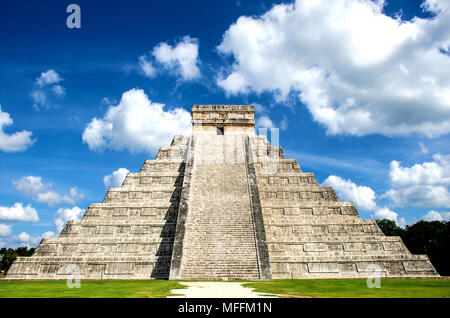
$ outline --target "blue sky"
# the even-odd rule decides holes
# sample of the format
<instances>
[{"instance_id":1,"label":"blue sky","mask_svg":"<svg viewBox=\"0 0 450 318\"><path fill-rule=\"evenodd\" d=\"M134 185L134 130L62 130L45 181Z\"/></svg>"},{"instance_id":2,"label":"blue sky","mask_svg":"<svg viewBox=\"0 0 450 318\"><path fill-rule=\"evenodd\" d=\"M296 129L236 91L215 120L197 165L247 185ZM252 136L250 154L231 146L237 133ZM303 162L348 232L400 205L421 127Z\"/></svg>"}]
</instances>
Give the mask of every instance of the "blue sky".
<instances>
[{"instance_id":1,"label":"blue sky","mask_svg":"<svg viewBox=\"0 0 450 318\"><path fill-rule=\"evenodd\" d=\"M66 220L80 218L90 202L101 202L109 185L118 184L126 171L137 172L146 159L153 159L158 148L168 144L174 134L185 132L189 123L188 113L192 104L256 104L258 126L280 128L280 143L287 157L297 159L304 172L314 172L320 184L334 186L341 200L354 201L362 217L388 217L403 226L421 219L448 219L450 206L450 154L450 7L446 0L411 1L285 1L29 1L5 0L0 3L0 246L37 245L42 237L56 235ZM81 9L81 28L68 29L66 7L75 2Z\"/></svg>"}]
</instances>

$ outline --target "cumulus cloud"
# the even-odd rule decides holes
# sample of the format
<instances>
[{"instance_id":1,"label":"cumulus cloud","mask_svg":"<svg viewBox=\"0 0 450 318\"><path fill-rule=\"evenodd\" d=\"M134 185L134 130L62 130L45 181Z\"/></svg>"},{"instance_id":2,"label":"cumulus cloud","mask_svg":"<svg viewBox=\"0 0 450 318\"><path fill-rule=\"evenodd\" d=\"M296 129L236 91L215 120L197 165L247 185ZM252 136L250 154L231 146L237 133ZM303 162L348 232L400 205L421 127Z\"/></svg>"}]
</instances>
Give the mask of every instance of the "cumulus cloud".
<instances>
[{"instance_id":1,"label":"cumulus cloud","mask_svg":"<svg viewBox=\"0 0 450 318\"><path fill-rule=\"evenodd\" d=\"M415 18L408 22L387 16L383 12L384 1L356 0L316 1L298 0L292 4L278 4L261 16L253 17L241 16L224 34L222 43L218 47L219 52L234 56L234 62L230 68L221 72L216 83L229 94L239 94L273 92L278 101L285 101L290 93L295 93L311 112L314 120L325 126L329 134L364 135L374 133L389 135L403 135L417 132L431 137L450 132L450 72L450 56L447 52L450 42L450 12L447 0L428 0L423 3L423 10L434 12L434 17L429 19Z\"/></svg>"},{"instance_id":2,"label":"cumulus cloud","mask_svg":"<svg viewBox=\"0 0 450 318\"><path fill-rule=\"evenodd\" d=\"M440 212L432 210L429 210L422 218L423 220L428 221L449 221L450 219L450 212Z\"/></svg>"},{"instance_id":3,"label":"cumulus cloud","mask_svg":"<svg viewBox=\"0 0 450 318\"><path fill-rule=\"evenodd\" d=\"M38 222L39 220L38 214L36 210L32 208L30 204L24 207L22 203L17 202L11 207L0 206L0 220L12 221L31 222Z\"/></svg>"},{"instance_id":4,"label":"cumulus cloud","mask_svg":"<svg viewBox=\"0 0 450 318\"><path fill-rule=\"evenodd\" d=\"M31 138L32 132L24 130L10 134L4 132L4 127L13 125L13 121L8 112L3 112L0 104L0 150L7 152L14 152L25 151L29 147L36 141Z\"/></svg>"},{"instance_id":5,"label":"cumulus cloud","mask_svg":"<svg viewBox=\"0 0 450 318\"><path fill-rule=\"evenodd\" d=\"M376 197L375 192L370 187L364 186L360 186L349 180L344 179L338 176L330 175L322 184L322 186L330 186L334 188L340 199L353 202L358 209L367 211L371 211L375 212L371 216L376 219L387 219L395 221L398 226L403 227L407 226L404 217L399 218L398 213L389 209L388 207L379 207L375 201Z\"/></svg>"},{"instance_id":6,"label":"cumulus cloud","mask_svg":"<svg viewBox=\"0 0 450 318\"><path fill-rule=\"evenodd\" d=\"M416 164L410 167L402 167L400 162L394 160L390 164L389 178L393 188L384 194L384 197L388 197L398 206L404 206L435 207L450 208L450 194L449 190L450 182L450 155L443 155L437 154L433 156L433 161L420 164Z\"/></svg>"},{"instance_id":7,"label":"cumulus cloud","mask_svg":"<svg viewBox=\"0 0 450 318\"><path fill-rule=\"evenodd\" d=\"M55 232L49 231L42 234L30 234L26 232L22 232L16 235L12 235L9 232L8 236L3 237L4 241L0 241L1 245L6 246L13 248L21 247L25 246L30 247L36 247L40 243L43 238L52 238L56 236Z\"/></svg>"},{"instance_id":8,"label":"cumulus cloud","mask_svg":"<svg viewBox=\"0 0 450 318\"><path fill-rule=\"evenodd\" d=\"M322 186L330 186L334 188L338 195L342 200L346 200L354 202L356 206L362 210L373 210L377 208L375 201L375 193L370 187L364 186L359 186L354 183L350 180L346 180L338 176L330 175L322 184Z\"/></svg>"},{"instance_id":9,"label":"cumulus cloud","mask_svg":"<svg viewBox=\"0 0 450 318\"><path fill-rule=\"evenodd\" d=\"M51 107L53 102L54 98L60 98L64 97L65 93L65 88L59 84L62 80L59 74L53 69L50 69L45 72L42 72L36 80L35 84L32 91L30 95L34 103L33 106L37 111L41 108L45 108L47 109Z\"/></svg>"},{"instance_id":10,"label":"cumulus cloud","mask_svg":"<svg viewBox=\"0 0 450 318\"><path fill-rule=\"evenodd\" d=\"M286 130L288 126L288 121L286 116L283 116L278 126L276 125L268 115L269 111L268 108L258 103L252 103L249 105L253 105L255 109L255 113L259 115L260 116L255 119L255 127L256 129L263 128L279 128L282 130Z\"/></svg>"},{"instance_id":11,"label":"cumulus cloud","mask_svg":"<svg viewBox=\"0 0 450 318\"><path fill-rule=\"evenodd\" d=\"M139 57L139 67L142 72L146 77L153 78L156 74L156 70L151 63L151 62L148 61L148 57L145 55Z\"/></svg>"},{"instance_id":12,"label":"cumulus cloud","mask_svg":"<svg viewBox=\"0 0 450 318\"><path fill-rule=\"evenodd\" d=\"M75 207L71 208L61 208L57 210L56 215L54 222L56 227L57 233L60 233L67 221L80 219L84 211L78 207Z\"/></svg>"},{"instance_id":13,"label":"cumulus cloud","mask_svg":"<svg viewBox=\"0 0 450 318\"><path fill-rule=\"evenodd\" d=\"M36 83L39 87L43 87L59 83L61 80L61 79L58 73L56 73L53 69L49 69L48 71L41 73L41 75L36 79Z\"/></svg>"},{"instance_id":14,"label":"cumulus cloud","mask_svg":"<svg viewBox=\"0 0 450 318\"><path fill-rule=\"evenodd\" d=\"M12 226L10 225L8 225L0 223L0 237L2 237L9 236L12 232Z\"/></svg>"},{"instance_id":15,"label":"cumulus cloud","mask_svg":"<svg viewBox=\"0 0 450 318\"><path fill-rule=\"evenodd\" d=\"M268 116L264 115L256 119L256 120L255 124L256 128L275 128L275 126L272 121Z\"/></svg>"},{"instance_id":16,"label":"cumulus cloud","mask_svg":"<svg viewBox=\"0 0 450 318\"><path fill-rule=\"evenodd\" d=\"M125 168L120 168L112 172L112 174L104 176L103 181L105 185L106 188L115 187L120 187L122 184L126 176L129 172L129 170Z\"/></svg>"},{"instance_id":17,"label":"cumulus cloud","mask_svg":"<svg viewBox=\"0 0 450 318\"><path fill-rule=\"evenodd\" d=\"M42 238L52 238L56 237L56 233L55 233L52 231L48 231L44 233L43 232Z\"/></svg>"},{"instance_id":18,"label":"cumulus cloud","mask_svg":"<svg viewBox=\"0 0 450 318\"><path fill-rule=\"evenodd\" d=\"M84 198L84 193L79 193L77 188L74 187L69 189L69 194L61 195L53 191L49 191L37 194L36 199L37 202L44 203L50 206L53 206L63 204L73 205L80 201Z\"/></svg>"},{"instance_id":19,"label":"cumulus cloud","mask_svg":"<svg viewBox=\"0 0 450 318\"><path fill-rule=\"evenodd\" d=\"M50 183L44 184L42 181L42 177L32 176L25 176L18 180L12 180L14 186L17 191L33 198L36 202L44 203L50 206L53 206L61 204L66 204L73 205L75 204L84 198L84 194L79 192L76 187L72 187L67 194L62 195L50 189L53 185Z\"/></svg>"},{"instance_id":20,"label":"cumulus cloud","mask_svg":"<svg viewBox=\"0 0 450 318\"><path fill-rule=\"evenodd\" d=\"M10 238L9 243L10 245L21 246L34 247L38 245L41 242L42 238L54 237L54 233L50 231L49 231L42 234L31 235L26 232L21 232L21 233Z\"/></svg>"},{"instance_id":21,"label":"cumulus cloud","mask_svg":"<svg viewBox=\"0 0 450 318\"><path fill-rule=\"evenodd\" d=\"M25 176L27 177L22 177L21 179L12 181L14 186L16 190L26 195L34 195L39 193L46 192L49 187L51 187L51 184L43 184L42 179L41 177L31 176Z\"/></svg>"},{"instance_id":22,"label":"cumulus cloud","mask_svg":"<svg viewBox=\"0 0 450 318\"><path fill-rule=\"evenodd\" d=\"M161 63L166 68L178 75L184 80L192 80L200 77L200 72L198 66L198 53L199 41L186 35L182 40L173 47L163 42L153 48L153 55L157 62Z\"/></svg>"},{"instance_id":23,"label":"cumulus cloud","mask_svg":"<svg viewBox=\"0 0 450 318\"><path fill-rule=\"evenodd\" d=\"M386 219L390 220L395 221L397 225L403 228L406 226L406 222L404 218L399 218L397 213L393 211L386 207L382 207L384 208L378 208L372 216L373 218L378 219Z\"/></svg>"},{"instance_id":24,"label":"cumulus cloud","mask_svg":"<svg viewBox=\"0 0 450 318\"><path fill-rule=\"evenodd\" d=\"M165 111L164 104L151 102L142 89L131 89L123 94L120 103L116 106L110 106L103 118L94 117L86 127L82 136L83 142L87 143L91 150L101 151L105 149L122 150L127 149L132 152L137 152L146 151L154 154L162 146L169 144L173 135L185 135L190 133L191 125L191 118L189 113L185 110L181 108Z\"/></svg>"}]
</instances>

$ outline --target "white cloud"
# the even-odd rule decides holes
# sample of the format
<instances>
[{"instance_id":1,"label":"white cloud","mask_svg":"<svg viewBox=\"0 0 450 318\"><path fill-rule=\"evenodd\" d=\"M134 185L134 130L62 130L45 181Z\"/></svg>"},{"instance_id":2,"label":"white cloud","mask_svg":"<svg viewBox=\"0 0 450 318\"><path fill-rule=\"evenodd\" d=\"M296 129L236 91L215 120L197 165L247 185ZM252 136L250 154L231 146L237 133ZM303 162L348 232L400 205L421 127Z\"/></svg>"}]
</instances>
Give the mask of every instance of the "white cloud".
<instances>
[{"instance_id":1,"label":"white cloud","mask_svg":"<svg viewBox=\"0 0 450 318\"><path fill-rule=\"evenodd\" d=\"M52 87L52 91L53 91L55 95L61 97L65 95L65 88L60 85L56 85Z\"/></svg>"},{"instance_id":2,"label":"white cloud","mask_svg":"<svg viewBox=\"0 0 450 318\"><path fill-rule=\"evenodd\" d=\"M51 187L51 184L44 185L42 182L42 178L41 177L31 176L25 176L27 177L22 177L21 179L12 181L14 186L16 190L26 195L35 195L39 193L46 192L49 187Z\"/></svg>"},{"instance_id":3,"label":"white cloud","mask_svg":"<svg viewBox=\"0 0 450 318\"><path fill-rule=\"evenodd\" d=\"M426 146L421 142L419 142L420 149L420 153L423 154L428 154L429 151L428 150Z\"/></svg>"},{"instance_id":4,"label":"white cloud","mask_svg":"<svg viewBox=\"0 0 450 318\"><path fill-rule=\"evenodd\" d=\"M43 72L42 72L40 76L36 79L36 83L39 87L43 87L59 83L61 80L61 79L58 73L57 73L52 69L47 70L49 71Z\"/></svg>"},{"instance_id":5,"label":"white cloud","mask_svg":"<svg viewBox=\"0 0 450 318\"><path fill-rule=\"evenodd\" d=\"M164 104L155 103L150 101L147 95L140 89L131 89L123 94L120 103L116 106L110 106L104 117L99 119L95 117L91 121L86 127L82 136L84 142L87 143L90 149L100 151L104 149L122 150L127 149L132 152L147 151L153 154L162 146L168 145L174 135L185 135L190 133L191 125L191 118L189 113L181 108L177 108L167 111L164 110Z\"/></svg>"},{"instance_id":6,"label":"white cloud","mask_svg":"<svg viewBox=\"0 0 450 318\"><path fill-rule=\"evenodd\" d=\"M56 237L56 233L55 233L52 231L48 231L44 233L43 232L42 238L52 238Z\"/></svg>"},{"instance_id":7,"label":"white cloud","mask_svg":"<svg viewBox=\"0 0 450 318\"><path fill-rule=\"evenodd\" d=\"M12 226L10 225L8 225L0 223L0 237L2 237L9 236L12 232Z\"/></svg>"},{"instance_id":8,"label":"white cloud","mask_svg":"<svg viewBox=\"0 0 450 318\"><path fill-rule=\"evenodd\" d=\"M398 218L398 213L395 212L386 207L382 208L377 208L377 209L372 217L376 219L386 219L390 220L395 221L397 225L403 228L406 226L406 222L404 218Z\"/></svg>"},{"instance_id":9,"label":"white cloud","mask_svg":"<svg viewBox=\"0 0 450 318\"><path fill-rule=\"evenodd\" d=\"M9 126L13 124L13 121L8 112L3 112L0 104L0 150L7 152L14 152L25 151L29 147L36 141L31 138L32 132L24 130L19 132L11 133L13 134L8 134L4 131L4 127Z\"/></svg>"},{"instance_id":10,"label":"white cloud","mask_svg":"<svg viewBox=\"0 0 450 318\"><path fill-rule=\"evenodd\" d=\"M166 68L173 71L184 80L192 80L200 77L200 72L197 64L199 63L198 58L198 51L199 43L197 39L185 36L177 45L173 47L164 42L154 47L153 54L157 62L161 63Z\"/></svg>"},{"instance_id":11,"label":"white cloud","mask_svg":"<svg viewBox=\"0 0 450 318\"><path fill-rule=\"evenodd\" d=\"M421 218L426 221L449 221L450 219L450 212L440 212L432 210L430 210Z\"/></svg>"},{"instance_id":12,"label":"white cloud","mask_svg":"<svg viewBox=\"0 0 450 318\"><path fill-rule=\"evenodd\" d=\"M21 232L20 234L16 235L11 235L7 237L4 237L5 241L0 241L1 245L6 246L13 248L21 247L25 246L30 247L35 247L41 242L42 238L52 238L56 236L55 232L49 231L48 231L42 234L30 234L26 232Z\"/></svg>"},{"instance_id":13,"label":"white cloud","mask_svg":"<svg viewBox=\"0 0 450 318\"><path fill-rule=\"evenodd\" d=\"M414 18L410 21L404 21L386 16L383 12L384 1L356 0L314 1L298 0L293 4L280 4L258 17L240 17L226 32L218 49L221 53L233 55L235 60L225 76L220 75L216 82L229 94L272 91L278 101L285 101L291 92L296 92L301 100L308 108L315 120L324 125L330 134L364 135L374 133L389 135L403 135L417 132L429 136L450 133L450 56L440 51L450 46L450 12L447 0L429 0L423 5L424 9L433 11L436 15L431 19Z\"/></svg>"},{"instance_id":14,"label":"white cloud","mask_svg":"<svg viewBox=\"0 0 450 318\"><path fill-rule=\"evenodd\" d=\"M255 110L255 113L258 114L262 115L263 114L267 112L267 108L264 106L258 103L252 103L249 105L253 105Z\"/></svg>"},{"instance_id":15,"label":"white cloud","mask_svg":"<svg viewBox=\"0 0 450 318\"><path fill-rule=\"evenodd\" d=\"M26 242L30 240L31 238L31 237L28 233L24 232L22 232L16 237L17 239L18 240L22 242Z\"/></svg>"},{"instance_id":16,"label":"white cloud","mask_svg":"<svg viewBox=\"0 0 450 318\"><path fill-rule=\"evenodd\" d=\"M126 176L129 172L129 170L125 168L120 168L112 172L112 174L104 176L103 180L106 188L115 187L120 187L122 184Z\"/></svg>"},{"instance_id":17,"label":"white cloud","mask_svg":"<svg viewBox=\"0 0 450 318\"><path fill-rule=\"evenodd\" d=\"M31 176L27 176L17 180L12 181L16 190L28 196L32 196L35 201L46 204L52 206L62 204L66 204L73 205L84 198L84 194L78 192L78 188L74 187L70 189L68 194L61 195L54 191L49 189L53 186L51 183L44 184L41 177Z\"/></svg>"},{"instance_id":18,"label":"white cloud","mask_svg":"<svg viewBox=\"0 0 450 318\"><path fill-rule=\"evenodd\" d=\"M33 247L39 244L43 237L43 235L31 235L26 232L21 232L20 234L16 235L10 239L11 243L18 246L22 246Z\"/></svg>"},{"instance_id":19,"label":"white cloud","mask_svg":"<svg viewBox=\"0 0 450 318\"><path fill-rule=\"evenodd\" d=\"M73 205L80 201L84 198L84 194L78 192L78 188L74 187L69 190L69 194L61 195L53 191L47 191L42 193L38 193L35 200L38 202L44 203L50 206L53 206L62 204L66 204Z\"/></svg>"},{"instance_id":20,"label":"white cloud","mask_svg":"<svg viewBox=\"0 0 450 318\"><path fill-rule=\"evenodd\" d=\"M267 109L263 106L259 104L251 104L255 106L255 113L259 114L260 116L255 118L255 129L264 128L270 129L273 128L278 128L282 130L286 130L288 126L288 121L286 116L283 116L282 120L281 120L277 126L267 114L268 113Z\"/></svg>"},{"instance_id":21,"label":"white cloud","mask_svg":"<svg viewBox=\"0 0 450 318\"><path fill-rule=\"evenodd\" d=\"M156 70L151 63L147 60L147 56L144 55L139 57L139 67L140 69L146 77L153 78L156 74Z\"/></svg>"},{"instance_id":22,"label":"white cloud","mask_svg":"<svg viewBox=\"0 0 450 318\"><path fill-rule=\"evenodd\" d=\"M53 97L60 98L64 97L65 93L65 88L58 83L62 81L62 79L57 72L52 69L50 69L45 72L42 72L36 80L35 84L32 91L31 91L30 95L34 103L33 106L37 111L41 108L45 108L47 109L51 107L54 99Z\"/></svg>"},{"instance_id":23,"label":"white cloud","mask_svg":"<svg viewBox=\"0 0 450 318\"><path fill-rule=\"evenodd\" d=\"M373 210L377 208L375 201L375 193L370 187L364 186L359 186L354 183L350 180L345 180L338 176L330 175L322 184L322 186L330 186L334 188L341 200L346 200L354 202L356 206L362 210Z\"/></svg>"},{"instance_id":24,"label":"white cloud","mask_svg":"<svg viewBox=\"0 0 450 318\"><path fill-rule=\"evenodd\" d=\"M256 128L266 128L270 129L271 128L275 128L275 127L272 121L268 116L264 115L256 119L256 123L255 124Z\"/></svg>"},{"instance_id":25,"label":"white cloud","mask_svg":"<svg viewBox=\"0 0 450 318\"><path fill-rule=\"evenodd\" d=\"M352 201L356 206L359 209L367 211L375 211L371 216L376 219L387 219L395 221L397 225L404 228L406 226L406 222L404 218L399 218L397 212L391 210L387 207L378 207L375 201L376 197L375 192L370 187L364 186L359 186L350 180L346 180L338 176L330 175L322 184L322 186L330 186L334 188L341 200Z\"/></svg>"},{"instance_id":26,"label":"white cloud","mask_svg":"<svg viewBox=\"0 0 450 318\"><path fill-rule=\"evenodd\" d=\"M388 197L398 206L441 207L447 208L450 207L450 194L449 190L450 182L450 155L442 155L438 154L433 156L433 161L420 164L416 164L411 167L402 167L398 161L392 161L390 164L389 178L393 188L384 194L384 197Z\"/></svg>"},{"instance_id":27,"label":"white cloud","mask_svg":"<svg viewBox=\"0 0 450 318\"><path fill-rule=\"evenodd\" d=\"M56 217L54 221L56 227L57 233L60 233L64 226L67 221L80 219L84 211L78 207L75 207L71 208L62 208L58 209L56 213Z\"/></svg>"},{"instance_id":28,"label":"white cloud","mask_svg":"<svg viewBox=\"0 0 450 318\"><path fill-rule=\"evenodd\" d=\"M283 116L283 118L280 124L280 129L282 130L286 130L288 126L288 121L286 116Z\"/></svg>"},{"instance_id":29,"label":"white cloud","mask_svg":"<svg viewBox=\"0 0 450 318\"><path fill-rule=\"evenodd\" d=\"M36 210L32 208L30 204L24 207L22 203L16 202L12 207L8 207L0 206L0 219L10 221L33 222L38 222L39 220L38 214Z\"/></svg>"}]
</instances>

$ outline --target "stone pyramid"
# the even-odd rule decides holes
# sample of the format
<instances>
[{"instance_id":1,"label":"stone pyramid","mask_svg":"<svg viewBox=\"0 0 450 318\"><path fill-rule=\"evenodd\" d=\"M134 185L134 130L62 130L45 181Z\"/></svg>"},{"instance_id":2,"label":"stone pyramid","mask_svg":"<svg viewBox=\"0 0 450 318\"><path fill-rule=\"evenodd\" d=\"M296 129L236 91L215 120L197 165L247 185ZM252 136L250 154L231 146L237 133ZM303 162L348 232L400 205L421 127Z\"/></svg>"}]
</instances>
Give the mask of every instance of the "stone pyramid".
<instances>
[{"instance_id":1,"label":"stone pyramid","mask_svg":"<svg viewBox=\"0 0 450 318\"><path fill-rule=\"evenodd\" d=\"M345 278L372 277L375 271L380 277L432 277L439 276L426 255L411 255L399 237L388 237L383 234L374 220L361 219L352 202L340 202L331 187L321 187L312 173L304 173L295 159L285 159L281 147L269 144L267 137L254 134L254 107L241 105L193 105L192 110L192 136L175 136L171 145L160 149L155 160L146 161L139 173L129 173L120 188L110 188L102 203L92 203L81 220L68 222L58 238L44 239L31 257L19 257L13 264L7 274L8 279L66 279L77 275L83 279L180 279L197 280L222 279L269 280L273 278Z\"/></svg>"}]
</instances>

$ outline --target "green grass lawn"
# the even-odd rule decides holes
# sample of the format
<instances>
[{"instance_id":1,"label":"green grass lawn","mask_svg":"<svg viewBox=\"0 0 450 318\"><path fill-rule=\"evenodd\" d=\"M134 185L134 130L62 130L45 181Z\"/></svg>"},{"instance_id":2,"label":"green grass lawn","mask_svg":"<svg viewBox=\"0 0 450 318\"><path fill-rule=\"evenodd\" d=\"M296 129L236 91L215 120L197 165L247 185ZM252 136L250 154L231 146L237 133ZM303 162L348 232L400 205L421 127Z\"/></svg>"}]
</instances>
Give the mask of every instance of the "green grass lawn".
<instances>
[{"instance_id":1,"label":"green grass lawn","mask_svg":"<svg viewBox=\"0 0 450 318\"><path fill-rule=\"evenodd\" d=\"M403 298L414 297L423 298L427 297L450 298L450 279L381 279L381 288L368 289L365 279L328 279L306 280L276 280L265 282L252 282L244 285L253 288L257 291L281 295L285 297L328 297L332 298L341 297L390 297L394 298L399 297ZM33 297L63 298L90 297L122 298L129 297L137 298L146 297L167 297L172 289L186 288L177 281L155 280L107 280L103 281L81 280L81 288L68 288L65 281L10 281L0 280L0 298Z\"/></svg>"},{"instance_id":2,"label":"green grass lawn","mask_svg":"<svg viewBox=\"0 0 450 318\"><path fill-rule=\"evenodd\" d=\"M65 280L51 281L52 280L42 281L10 281L0 280L0 298L76 298L80 297L85 298L132 298L165 297L170 294L170 290L175 289L186 288L175 281L157 280L105 280L101 281L89 280L82 280L80 288L68 288Z\"/></svg>"},{"instance_id":3,"label":"green grass lawn","mask_svg":"<svg viewBox=\"0 0 450 318\"><path fill-rule=\"evenodd\" d=\"M367 288L366 279L329 279L303 280L299 279L291 280L275 280L267 282L253 282L245 285L256 289L254 291L271 293L281 295L285 297L308 297L321 298L325 297L332 298L450 298L450 280L446 278L438 279L387 279L381 279L380 288Z\"/></svg>"}]
</instances>

